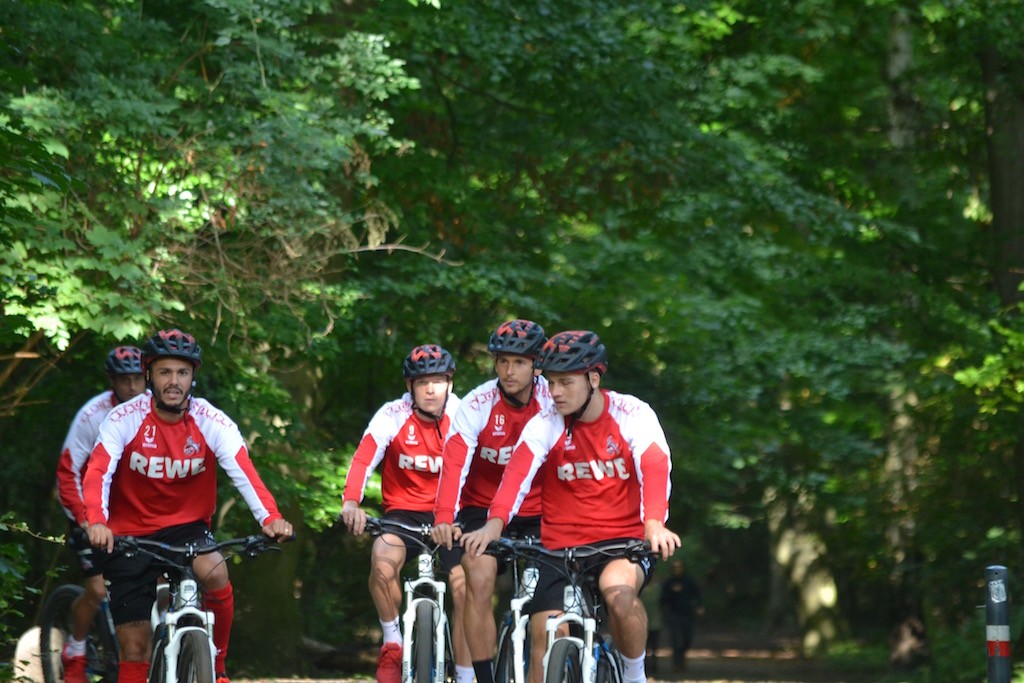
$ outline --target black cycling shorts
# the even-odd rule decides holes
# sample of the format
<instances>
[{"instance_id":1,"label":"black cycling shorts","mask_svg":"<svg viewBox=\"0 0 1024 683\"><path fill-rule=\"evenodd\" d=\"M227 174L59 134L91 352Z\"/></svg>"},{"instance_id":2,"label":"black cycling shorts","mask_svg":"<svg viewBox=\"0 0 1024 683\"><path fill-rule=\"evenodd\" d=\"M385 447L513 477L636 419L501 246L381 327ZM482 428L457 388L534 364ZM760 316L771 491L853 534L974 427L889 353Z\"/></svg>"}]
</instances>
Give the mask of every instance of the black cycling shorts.
<instances>
[{"instance_id":1,"label":"black cycling shorts","mask_svg":"<svg viewBox=\"0 0 1024 683\"><path fill-rule=\"evenodd\" d=\"M537 515L524 517L517 516L512 518L509 524L505 526L502 532L502 537L514 539L522 539L530 537L539 538L540 534L541 517ZM456 519L460 523L463 534L478 530L483 527L487 520L488 509L481 507L466 507L459 511Z\"/></svg>"},{"instance_id":2,"label":"black cycling shorts","mask_svg":"<svg viewBox=\"0 0 1024 683\"><path fill-rule=\"evenodd\" d=\"M383 519L399 522L411 526L434 525L434 516L432 512L400 510L392 510L384 514ZM411 532L403 532L399 530L389 530L387 533L396 535L404 541L406 549L406 562L416 560L423 547L418 543L419 537ZM443 569L449 573L454 568L460 566L462 551L457 545L450 550L441 545L438 549L438 558Z\"/></svg>"},{"instance_id":3,"label":"black cycling shorts","mask_svg":"<svg viewBox=\"0 0 1024 683\"><path fill-rule=\"evenodd\" d=\"M545 611L563 611L564 601L564 590L569 582L562 572L555 568L546 560L539 563L538 581L533 597L525 608L530 614ZM590 575L598 579L606 566L612 559L601 555L578 561L580 575ZM646 558L636 565L643 571L644 577L639 593L651 581L656 564L655 558ZM609 539L608 541L588 544L600 548L604 543L618 544L627 539Z\"/></svg>"},{"instance_id":4,"label":"black cycling shorts","mask_svg":"<svg viewBox=\"0 0 1024 683\"><path fill-rule=\"evenodd\" d=\"M521 539L531 538L540 539L541 515L522 517L516 516L502 529L502 538ZM478 530L483 527L487 520L488 509L481 507L466 507L458 512L457 521L461 526L463 534ZM498 575L503 574L507 569L507 563L503 562L498 564Z\"/></svg>"},{"instance_id":5,"label":"black cycling shorts","mask_svg":"<svg viewBox=\"0 0 1024 683\"><path fill-rule=\"evenodd\" d=\"M109 594L112 619L115 625L139 621L149 621L152 608L157 596L157 579L166 569L165 565L142 551L131 556L115 551L106 561L105 576L109 584ZM212 544L215 540L208 526L203 522L195 522L163 529L151 535L138 537L173 545L197 544L201 547ZM184 559L180 556L171 558L177 561Z\"/></svg>"}]
</instances>

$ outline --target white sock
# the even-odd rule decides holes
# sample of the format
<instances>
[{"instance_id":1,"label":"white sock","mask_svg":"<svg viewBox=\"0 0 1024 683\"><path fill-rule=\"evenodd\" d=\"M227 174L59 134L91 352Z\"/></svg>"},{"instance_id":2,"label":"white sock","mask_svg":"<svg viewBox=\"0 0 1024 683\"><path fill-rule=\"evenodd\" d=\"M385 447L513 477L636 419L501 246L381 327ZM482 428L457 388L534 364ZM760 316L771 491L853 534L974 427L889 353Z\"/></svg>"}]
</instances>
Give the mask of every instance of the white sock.
<instances>
[{"instance_id":1,"label":"white sock","mask_svg":"<svg viewBox=\"0 0 1024 683\"><path fill-rule=\"evenodd\" d=\"M642 653L639 658L628 658L620 652L620 655L623 666L623 683L646 683L647 679L645 669L645 654Z\"/></svg>"},{"instance_id":2,"label":"white sock","mask_svg":"<svg viewBox=\"0 0 1024 683\"><path fill-rule=\"evenodd\" d=\"M86 641L76 639L69 634L69 636L66 642L66 646L65 651L68 656L75 657L85 655L86 647Z\"/></svg>"},{"instance_id":3,"label":"white sock","mask_svg":"<svg viewBox=\"0 0 1024 683\"><path fill-rule=\"evenodd\" d=\"M381 620L380 622L383 630L383 641L385 644L390 643L394 643L402 645L403 641L400 625L400 621L397 616L394 620L387 622Z\"/></svg>"},{"instance_id":4,"label":"white sock","mask_svg":"<svg viewBox=\"0 0 1024 683\"><path fill-rule=\"evenodd\" d=\"M475 679L475 672L472 666L464 666L456 665L456 683L472 683Z\"/></svg>"}]
</instances>

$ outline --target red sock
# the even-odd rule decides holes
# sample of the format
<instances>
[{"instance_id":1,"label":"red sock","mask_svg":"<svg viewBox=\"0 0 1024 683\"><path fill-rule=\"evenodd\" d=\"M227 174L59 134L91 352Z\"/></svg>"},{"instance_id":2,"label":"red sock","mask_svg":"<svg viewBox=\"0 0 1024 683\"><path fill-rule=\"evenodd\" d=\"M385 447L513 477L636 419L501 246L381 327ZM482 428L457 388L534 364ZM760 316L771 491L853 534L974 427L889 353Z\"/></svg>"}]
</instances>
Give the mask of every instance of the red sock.
<instances>
[{"instance_id":1,"label":"red sock","mask_svg":"<svg viewBox=\"0 0 1024 683\"><path fill-rule=\"evenodd\" d=\"M214 625L214 644L217 649L217 654L215 660L215 674L226 673L225 663L233 620L234 605L232 584L220 589L206 592L205 597L205 607L213 612L215 620Z\"/></svg>"},{"instance_id":2,"label":"red sock","mask_svg":"<svg viewBox=\"0 0 1024 683\"><path fill-rule=\"evenodd\" d=\"M149 662L127 661L120 661L118 667L118 683L146 683L149 669Z\"/></svg>"}]
</instances>

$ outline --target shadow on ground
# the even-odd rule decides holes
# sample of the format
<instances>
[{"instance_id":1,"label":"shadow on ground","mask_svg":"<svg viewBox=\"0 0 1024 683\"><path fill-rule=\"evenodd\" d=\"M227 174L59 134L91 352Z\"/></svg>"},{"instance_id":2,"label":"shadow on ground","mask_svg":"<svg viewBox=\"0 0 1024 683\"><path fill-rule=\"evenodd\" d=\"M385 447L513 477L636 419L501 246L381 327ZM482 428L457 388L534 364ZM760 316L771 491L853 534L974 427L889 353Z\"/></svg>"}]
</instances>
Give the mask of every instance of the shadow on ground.
<instances>
[{"instance_id":1,"label":"shadow on ground","mask_svg":"<svg viewBox=\"0 0 1024 683\"><path fill-rule=\"evenodd\" d=\"M648 660L648 676L655 680L689 682L712 681L723 683L879 683L890 673L887 669L867 664L862 666L848 662L841 664L831 660L804 658L800 656L796 639L780 637L770 638L743 631L718 631L708 629L697 635L695 647L690 651L685 668L673 669L670 649L660 649L654 661Z\"/></svg>"}]
</instances>

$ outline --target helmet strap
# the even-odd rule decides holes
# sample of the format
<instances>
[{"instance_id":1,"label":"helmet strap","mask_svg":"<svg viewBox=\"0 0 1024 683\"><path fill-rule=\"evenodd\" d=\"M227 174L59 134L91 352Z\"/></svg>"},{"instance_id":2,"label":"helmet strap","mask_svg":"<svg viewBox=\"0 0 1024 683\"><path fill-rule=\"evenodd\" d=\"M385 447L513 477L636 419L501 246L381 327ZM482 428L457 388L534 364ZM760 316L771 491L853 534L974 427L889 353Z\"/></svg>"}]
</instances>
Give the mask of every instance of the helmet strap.
<instances>
[{"instance_id":1,"label":"helmet strap","mask_svg":"<svg viewBox=\"0 0 1024 683\"><path fill-rule=\"evenodd\" d=\"M581 418L589 406L596 390L592 383L590 386L590 391L585 401L581 407L570 416L570 420L567 429L567 437L571 437L573 428L577 420ZM586 374L586 379L589 385L589 370Z\"/></svg>"},{"instance_id":2,"label":"helmet strap","mask_svg":"<svg viewBox=\"0 0 1024 683\"><path fill-rule=\"evenodd\" d=\"M445 414L445 410L449 396L449 392L446 390L445 399L438 414L434 414L427 411L418 406L415 400L415 396L414 392L410 391L413 409L418 412L434 421L435 428L441 441L443 442L444 436L440 424Z\"/></svg>"},{"instance_id":3,"label":"helmet strap","mask_svg":"<svg viewBox=\"0 0 1024 683\"><path fill-rule=\"evenodd\" d=\"M157 408L162 411L176 413L186 413L189 409L192 396L190 393L183 402L178 406L170 406L154 396L154 401Z\"/></svg>"},{"instance_id":4,"label":"helmet strap","mask_svg":"<svg viewBox=\"0 0 1024 683\"><path fill-rule=\"evenodd\" d=\"M510 404L514 407L521 408L527 406L532 400L534 393L536 382L536 380L531 381L529 398L524 402L522 401L506 391L499 378L497 383L501 396Z\"/></svg>"}]
</instances>

